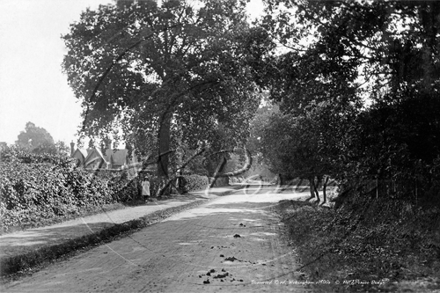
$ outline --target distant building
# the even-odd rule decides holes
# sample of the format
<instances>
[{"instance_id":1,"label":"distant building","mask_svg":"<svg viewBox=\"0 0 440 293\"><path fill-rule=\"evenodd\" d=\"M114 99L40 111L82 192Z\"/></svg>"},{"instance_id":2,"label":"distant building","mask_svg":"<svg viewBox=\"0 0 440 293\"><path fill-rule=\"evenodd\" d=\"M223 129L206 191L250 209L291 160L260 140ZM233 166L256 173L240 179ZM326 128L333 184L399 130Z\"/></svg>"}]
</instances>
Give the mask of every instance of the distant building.
<instances>
[{"instance_id":1,"label":"distant building","mask_svg":"<svg viewBox=\"0 0 440 293\"><path fill-rule=\"evenodd\" d=\"M71 157L76 159L77 166L86 169L105 169L116 170L121 169L127 166L128 162L128 150L124 149L106 149L104 153L97 148L91 148L87 149L81 148L75 148L75 144L71 141Z\"/></svg>"},{"instance_id":2,"label":"distant building","mask_svg":"<svg viewBox=\"0 0 440 293\"><path fill-rule=\"evenodd\" d=\"M119 169L127 165L128 163L128 150L126 149L107 149L105 153L107 159L112 169Z\"/></svg>"},{"instance_id":3,"label":"distant building","mask_svg":"<svg viewBox=\"0 0 440 293\"><path fill-rule=\"evenodd\" d=\"M84 167L85 165L86 159L88 155L88 151L86 149L82 149L78 148L74 150L74 144L75 143L71 143L71 156L72 158L76 158L77 160L77 166L81 166ZM72 145L73 144L73 147Z\"/></svg>"}]
</instances>

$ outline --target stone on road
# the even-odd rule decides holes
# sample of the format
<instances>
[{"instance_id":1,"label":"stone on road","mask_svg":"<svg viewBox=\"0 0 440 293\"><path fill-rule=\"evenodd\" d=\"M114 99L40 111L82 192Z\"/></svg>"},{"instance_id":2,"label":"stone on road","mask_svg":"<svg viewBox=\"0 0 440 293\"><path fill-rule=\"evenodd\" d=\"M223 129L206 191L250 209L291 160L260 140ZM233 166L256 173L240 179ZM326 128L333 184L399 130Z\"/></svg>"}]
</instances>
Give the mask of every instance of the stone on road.
<instances>
[{"instance_id":1,"label":"stone on road","mask_svg":"<svg viewBox=\"0 0 440 293\"><path fill-rule=\"evenodd\" d=\"M32 275L4 285L1 292L304 292L306 288L294 284L295 256L282 237L282 225L271 209L280 199L292 198L292 194L275 194L272 187L258 190L254 189L240 190L231 195L217 198L199 207L175 215L161 222L138 231L126 237L98 247L77 255L67 260L57 262Z\"/></svg>"}]
</instances>

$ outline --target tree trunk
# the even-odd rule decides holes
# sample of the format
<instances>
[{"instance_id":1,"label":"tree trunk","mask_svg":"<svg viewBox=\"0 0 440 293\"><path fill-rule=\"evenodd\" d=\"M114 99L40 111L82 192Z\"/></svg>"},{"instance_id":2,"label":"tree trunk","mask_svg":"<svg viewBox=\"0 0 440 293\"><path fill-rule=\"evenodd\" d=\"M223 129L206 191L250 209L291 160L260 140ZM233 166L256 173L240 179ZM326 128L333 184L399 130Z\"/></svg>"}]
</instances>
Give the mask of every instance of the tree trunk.
<instances>
[{"instance_id":1,"label":"tree trunk","mask_svg":"<svg viewBox=\"0 0 440 293\"><path fill-rule=\"evenodd\" d=\"M279 180L279 185L285 185L286 183L286 179L282 174L278 174Z\"/></svg>"},{"instance_id":2,"label":"tree trunk","mask_svg":"<svg viewBox=\"0 0 440 293\"><path fill-rule=\"evenodd\" d=\"M315 194L317 199L317 203L321 202L320 201L319 193L318 189L320 184L321 184L322 178L318 176L316 178L316 184L314 178L313 180L313 186Z\"/></svg>"},{"instance_id":3,"label":"tree trunk","mask_svg":"<svg viewBox=\"0 0 440 293\"><path fill-rule=\"evenodd\" d=\"M166 112L160 120L159 130L158 137L159 151L159 155L157 163L157 173L160 181L158 191L160 191L165 185L167 180L169 176L168 171L169 173L169 161L171 137L171 124L172 112ZM167 194L171 191L169 190L164 190L162 193L157 195Z\"/></svg>"},{"instance_id":4,"label":"tree trunk","mask_svg":"<svg viewBox=\"0 0 440 293\"><path fill-rule=\"evenodd\" d=\"M219 177L223 172L224 169L227 163L227 159L223 156L221 156L220 160L221 160L219 164L217 166L213 174L212 175L213 180L210 184L210 187L216 187L225 186L229 185L229 178L227 177Z\"/></svg>"},{"instance_id":5,"label":"tree trunk","mask_svg":"<svg viewBox=\"0 0 440 293\"><path fill-rule=\"evenodd\" d=\"M323 184L323 204L327 203L326 202L326 190L329 179L329 176L327 176Z\"/></svg>"},{"instance_id":6,"label":"tree trunk","mask_svg":"<svg viewBox=\"0 0 440 293\"><path fill-rule=\"evenodd\" d=\"M301 180L297 183L294 191L297 192L302 192L305 190L302 186L301 188L302 184L302 183L304 179L302 178L299 179Z\"/></svg>"}]
</instances>

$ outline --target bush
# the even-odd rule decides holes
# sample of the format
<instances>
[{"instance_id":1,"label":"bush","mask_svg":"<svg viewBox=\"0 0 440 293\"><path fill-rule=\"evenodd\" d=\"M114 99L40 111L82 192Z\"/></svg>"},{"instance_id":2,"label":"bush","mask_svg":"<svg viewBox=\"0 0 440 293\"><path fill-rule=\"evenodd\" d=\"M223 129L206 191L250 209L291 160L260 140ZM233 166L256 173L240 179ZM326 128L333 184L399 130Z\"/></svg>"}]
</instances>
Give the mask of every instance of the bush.
<instances>
[{"instance_id":1,"label":"bush","mask_svg":"<svg viewBox=\"0 0 440 293\"><path fill-rule=\"evenodd\" d=\"M219 177L215 178L215 183L210 187L220 187L229 186L230 184L230 177ZM214 177L210 177L209 180L209 182L211 185L214 180Z\"/></svg>"},{"instance_id":2,"label":"bush","mask_svg":"<svg viewBox=\"0 0 440 293\"><path fill-rule=\"evenodd\" d=\"M195 175L186 175L182 176L180 181L179 188L181 193L186 193L192 191L199 190L203 189L207 187L209 183L208 178L207 176L203 176L194 174Z\"/></svg>"},{"instance_id":3,"label":"bush","mask_svg":"<svg viewBox=\"0 0 440 293\"><path fill-rule=\"evenodd\" d=\"M69 163L71 159L65 156L61 155L57 155L45 153L33 153L21 148L17 147L8 147L4 149L1 149L0 156L0 162L16 162L29 164L30 163L50 163L58 165L65 165Z\"/></svg>"},{"instance_id":4,"label":"bush","mask_svg":"<svg viewBox=\"0 0 440 293\"><path fill-rule=\"evenodd\" d=\"M148 178L148 179L150 183L150 194L152 197L156 197L158 195L159 189L161 185L161 179L159 176L155 175L150 175Z\"/></svg>"},{"instance_id":5,"label":"bush","mask_svg":"<svg viewBox=\"0 0 440 293\"><path fill-rule=\"evenodd\" d=\"M128 179L124 174L117 174L117 175L109 179L108 183L108 187L111 189L112 195L114 199L120 202L128 202L139 198L141 192L140 188L141 188L140 182L138 176L132 179Z\"/></svg>"},{"instance_id":6,"label":"bush","mask_svg":"<svg viewBox=\"0 0 440 293\"><path fill-rule=\"evenodd\" d=\"M52 219L74 215L79 215L81 210L85 210L90 207L116 202L112 195L112 191L108 187L106 181L83 170L74 167L67 158L59 158L49 155L37 155L15 150L9 150L1 153L2 162L0 166L0 211L2 216L3 230L7 231L9 227L15 226L26 227L32 227L44 224Z\"/></svg>"},{"instance_id":7,"label":"bush","mask_svg":"<svg viewBox=\"0 0 440 293\"><path fill-rule=\"evenodd\" d=\"M382 290L375 285L373 281L384 280L392 281L387 285L395 284L403 280L415 280L426 277L431 278L431 283L436 283L431 277L437 276L440 269L440 209L434 206L424 208L399 199L391 201L385 198L374 199L358 192L354 192L338 210L319 207L308 202L298 201L282 201L278 207L290 234L290 243L294 245L299 257L302 261L301 271L306 273L311 281L328 280L332 283L326 287L320 284L319 292L402 292L406 290ZM365 281L367 285L353 284L341 285L347 288L336 287L334 281L353 280L359 279ZM409 292L422 292L419 288ZM440 281L436 285L439 289Z\"/></svg>"}]
</instances>

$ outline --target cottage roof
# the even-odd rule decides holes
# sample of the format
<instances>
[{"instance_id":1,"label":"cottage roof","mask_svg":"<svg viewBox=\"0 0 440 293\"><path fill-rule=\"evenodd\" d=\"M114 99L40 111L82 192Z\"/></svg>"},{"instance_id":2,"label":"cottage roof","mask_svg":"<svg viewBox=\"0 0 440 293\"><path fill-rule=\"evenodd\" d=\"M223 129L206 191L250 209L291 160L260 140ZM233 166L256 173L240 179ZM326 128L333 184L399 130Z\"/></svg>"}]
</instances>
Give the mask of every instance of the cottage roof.
<instances>
[{"instance_id":1,"label":"cottage roof","mask_svg":"<svg viewBox=\"0 0 440 293\"><path fill-rule=\"evenodd\" d=\"M114 165L122 165L126 164L127 160L128 150L124 149L107 149L106 151L106 155L107 161L109 161Z\"/></svg>"},{"instance_id":2,"label":"cottage roof","mask_svg":"<svg viewBox=\"0 0 440 293\"><path fill-rule=\"evenodd\" d=\"M106 158L99 149L95 148L93 150L92 148L90 152L89 152L87 157L86 158L86 162L88 162L95 154L99 157L103 159L105 163L109 163L108 162Z\"/></svg>"},{"instance_id":3,"label":"cottage roof","mask_svg":"<svg viewBox=\"0 0 440 293\"><path fill-rule=\"evenodd\" d=\"M96 161L97 158L101 158L105 164L109 164L112 166L123 166L127 164L128 160L128 149L106 149L104 153L98 148L92 148L86 149L82 148L78 148L72 153L72 157L78 154L84 158L83 163L84 161L84 167ZM78 157L78 155L75 156Z\"/></svg>"},{"instance_id":4,"label":"cottage roof","mask_svg":"<svg viewBox=\"0 0 440 293\"><path fill-rule=\"evenodd\" d=\"M83 149L77 148L74 152L72 156L76 153L78 152L80 154L85 158L83 159L86 159L88 155L88 151L85 149Z\"/></svg>"}]
</instances>

